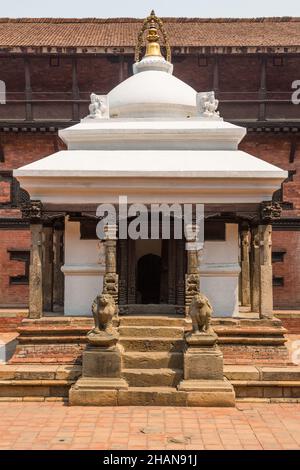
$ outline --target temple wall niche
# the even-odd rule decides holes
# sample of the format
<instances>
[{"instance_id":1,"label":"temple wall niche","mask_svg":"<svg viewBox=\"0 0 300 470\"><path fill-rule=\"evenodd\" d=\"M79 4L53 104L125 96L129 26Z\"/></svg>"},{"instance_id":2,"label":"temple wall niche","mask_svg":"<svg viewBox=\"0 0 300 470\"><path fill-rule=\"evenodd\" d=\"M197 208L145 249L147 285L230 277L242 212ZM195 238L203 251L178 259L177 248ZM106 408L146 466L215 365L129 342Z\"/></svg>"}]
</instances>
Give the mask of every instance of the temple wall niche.
<instances>
[{"instance_id":1,"label":"temple wall niche","mask_svg":"<svg viewBox=\"0 0 300 470\"><path fill-rule=\"evenodd\" d=\"M231 317L238 313L238 296L239 276L240 268L238 260L239 249L238 238L238 224L226 224L226 241L206 241L203 254L200 264L200 289L210 300L214 310L213 315L217 317Z\"/></svg>"},{"instance_id":2,"label":"temple wall niche","mask_svg":"<svg viewBox=\"0 0 300 470\"><path fill-rule=\"evenodd\" d=\"M71 222L66 219L65 224L65 264L62 269L65 276L65 315L91 315L91 306L94 299L102 290L103 282L104 265L97 262L99 259L98 240L80 240L80 222Z\"/></svg>"}]
</instances>

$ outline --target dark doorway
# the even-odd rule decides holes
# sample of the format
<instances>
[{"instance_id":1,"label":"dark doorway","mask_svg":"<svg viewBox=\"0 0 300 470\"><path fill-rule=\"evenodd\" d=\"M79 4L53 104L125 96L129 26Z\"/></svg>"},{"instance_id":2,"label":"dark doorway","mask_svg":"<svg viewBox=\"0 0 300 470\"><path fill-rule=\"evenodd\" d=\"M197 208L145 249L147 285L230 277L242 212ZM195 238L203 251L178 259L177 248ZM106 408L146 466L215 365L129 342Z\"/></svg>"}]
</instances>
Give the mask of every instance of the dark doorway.
<instances>
[{"instance_id":1,"label":"dark doorway","mask_svg":"<svg viewBox=\"0 0 300 470\"><path fill-rule=\"evenodd\" d=\"M157 255L152 254L148 254L143 256L138 260L137 269L137 287L138 293L140 297L140 302L143 304L159 304L160 302L161 269L161 257Z\"/></svg>"}]
</instances>

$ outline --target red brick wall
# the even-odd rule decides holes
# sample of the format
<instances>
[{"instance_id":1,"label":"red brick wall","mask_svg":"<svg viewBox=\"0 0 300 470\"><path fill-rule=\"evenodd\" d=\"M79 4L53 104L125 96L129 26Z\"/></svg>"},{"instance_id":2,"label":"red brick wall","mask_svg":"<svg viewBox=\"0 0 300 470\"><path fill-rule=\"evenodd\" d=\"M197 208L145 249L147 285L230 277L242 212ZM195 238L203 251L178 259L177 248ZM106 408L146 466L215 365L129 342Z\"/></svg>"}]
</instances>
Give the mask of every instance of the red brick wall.
<instances>
[{"instance_id":1,"label":"red brick wall","mask_svg":"<svg viewBox=\"0 0 300 470\"><path fill-rule=\"evenodd\" d=\"M239 93L243 92L243 97L246 92L257 92L260 87L260 79L261 71L260 58L256 56L238 57L227 56L219 58L219 90L222 92L235 92Z\"/></svg>"},{"instance_id":2,"label":"red brick wall","mask_svg":"<svg viewBox=\"0 0 300 470\"><path fill-rule=\"evenodd\" d=\"M10 276L24 275L24 270L25 266L23 262L11 261L8 251L9 249L30 250L30 232L27 230L1 230L0 235L0 267L1 265L0 273L0 306L13 305L18 305L23 306L28 304L28 285L9 285L9 279Z\"/></svg>"},{"instance_id":3,"label":"red brick wall","mask_svg":"<svg viewBox=\"0 0 300 470\"><path fill-rule=\"evenodd\" d=\"M274 287L274 307L281 308L287 309L292 308L300 308L300 268L299 270L300 262L300 231L291 232L289 231L273 231L273 250L285 250L284 261L273 263L273 275L284 278L284 285Z\"/></svg>"},{"instance_id":4,"label":"red brick wall","mask_svg":"<svg viewBox=\"0 0 300 470\"><path fill-rule=\"evenodd\" d=\"M9 281L9 276L15 276L24 274L24 263L10 260L10 255L8 250L13 249L26 250L30 249L30 234L29 230L5 230L0 230L0 306L4 306L8 305L15 306L19 306L27 305L28 301L28 285L11 285ZM0 170L11 170L32 162L51 154L64 147L63 143L59 139L56 134L38 132L34 133L29 132L11 133L4 132L0 134L1 143L4 150L4 162L0 162ZM0 203L6 203L10 202L10 182L0 180ZM20 217L20 210L4 206L0 211L0 217Z\"/></svg>"},{"instance_id":5,"label":"red brick wall","mask_svg":"<svg viewBox=\"0 0 300 470\"><path fill-rule=\"evenodd\" d=\"M214 62L213 58L208 58L207 66L199 66L198 61L198 56L188 56L183 60L179 62L175 62L174 67L174 75L178 78L182 80L187 83L198 91L212 89L213 85L213 66Z\"/></svg>"},{"instance_id":6,"label":"red brick wall","mask_svg":"<svg viewBox=\"0 0 300 470\"><path fill-rule=\"evenodd\" d=\"M282 215L291 216L295 216L300 215L300 137L296 139L297 144L293 163L289 161L293 141L297 138L292 134L286 133L280 133L276 134L272 133L248 133L240 145L240 149L245 151L270 163L280 167L286 170L296 170L296 174L293 176L292 180L285 183L283 195L286 202L292 202L294 205L294 210L286 212Z\"/></svg>"},{"instance_id":7,"label":"red brick wall","mask_svg":"<svg viewBox=\"0 0 300 470\"><path fill-rule=\"evenodd\" d=\"M266 77L267 88L269 91L288 92L291 90L291 85L294 80L300 80L300 57L283 57L283 66L274 66L272 57L267 60Z\"/></svg>"},{"instance_id":8,"label":"red brick wall","mask_svg":"<svg viewBox=\"0 0 300 470\"><path fill-rule=\"evenodd\" d=\"M33 132L25 132L11 133L2 132L0 135L1 143L4 150L4 162L0 162L0 170L11 170L40 159L53 153L61 149L65 148L64 145L57 135L52 133Z\"/></svg>"},{"instance_id":9,"label":"red brick wall","mask_svg":"<svg viewBox=\"0 0 300 470\"><path fill-rule=\"evenodd\" d=\"M4 81L6 85L6 89L7 93L12 94L10 97L16 97L14 98L22 97L24 93L25 87L24 59L11 57L7 58L0 58L0 80Z\"/></svg>"},{"instance_id":10,"label":"red brick wall","mask_svg":"<svg viewBox=\"0 0 300 470\"><path fill-rule=\"evenodd\" d=\"M91 92L106 94L119 83L119 71L120 67L118 62L114 62L104 57L84 57L82 58L78 58L77 62L78 84L79 89L81 93L90 95Z\"/></svg>"}]
</instances>

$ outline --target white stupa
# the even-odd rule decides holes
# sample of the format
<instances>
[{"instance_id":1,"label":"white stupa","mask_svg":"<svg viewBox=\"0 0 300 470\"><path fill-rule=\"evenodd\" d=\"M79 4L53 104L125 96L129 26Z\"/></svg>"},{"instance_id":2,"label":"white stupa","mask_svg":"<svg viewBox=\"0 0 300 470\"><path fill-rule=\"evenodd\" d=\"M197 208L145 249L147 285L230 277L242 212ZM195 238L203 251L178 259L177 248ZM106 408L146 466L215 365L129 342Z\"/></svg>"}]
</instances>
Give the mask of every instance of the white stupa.
<instances>
[{"instance_id":1,"label":"white stupa","mask_svg":"<svg viewBox=\"0 0 300 470\"><path fill-rule=\"evenodd\" d=\"M161 55L156 28L149 28L146 56L134 64L134 74L116 87L106 96L93 98L90 115L75 126L60 131L59 135L68 148L14 171L14 175L33 200L40 200L45 207L60 210L71 206L80 208L105 202L118 203L119 195L127 195L128 202L153 203L193 203L233 205L244 203L253 204L271 200L273 194L287 176L287 172L258 158L237 149L246 132L244 128L223 121L217 111L217 101L212 93L198 93L188 85L174 76L172 64ZM65 315L89 314L91 302L99 290L105 267L97 262L97 240L81 240L79 222L70 222L66 216L65 229ZM239 271L238 224L226 223L226 240L206 242L201 267L201 289L210 298L217 316L230 316L238 314L238 281Z\"/></svg>"}]
</instances>

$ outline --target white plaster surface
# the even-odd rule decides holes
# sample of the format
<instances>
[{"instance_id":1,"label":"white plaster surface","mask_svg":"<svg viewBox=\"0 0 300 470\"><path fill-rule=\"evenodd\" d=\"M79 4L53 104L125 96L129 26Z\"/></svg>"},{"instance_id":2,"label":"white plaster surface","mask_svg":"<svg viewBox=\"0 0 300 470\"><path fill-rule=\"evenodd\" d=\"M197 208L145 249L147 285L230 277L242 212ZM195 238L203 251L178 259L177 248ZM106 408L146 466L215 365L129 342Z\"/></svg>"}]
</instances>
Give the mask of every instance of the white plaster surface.
<instances>
[{"instance_id":1,"label":"white plaster surface","mask_svg":"<svg viewBox=\"0 0 300 470\"><path fill-rule=\"evenodd\" d=\"M80 226L79 222L69 222L66 218L65 225L65 264L62 268L65 278L65 304L64 309L65 315L77 316L84 315L91 315L91 306L94 299L102 291L103 285L103 276L105 267L95 262L98 258L97 245L97 240L80 240Z\"/></svg>"},{"instance_id":2,"label":"white plaster surface","mask_svg":"<svg viewBox=\"0 0 300 470\"><path fill-rule=\"evenodd\" d=\"M226 224L226 234L225 241L206 241L200 263L200 290L211 300L214 310L213 316L224 317L229 317L238 313L238 299L239 277L240 267L238 261L238 224Z\"/></svg>"},{"instance_id":3,"label":"white plaster surface","mask_svg":"<svg viewBox=\"0 0 300 470\"><path fill-rule=\"evenodd\" d=\"M159 116L180 116L195 115L196 99L196 91L191 87L174 76L165 72L154 70L149 70L132 76L121 83L112 90L108 95L110 106L110 116L129 117L133 115L136 117Z\"/></svg>"}]
</instances>

